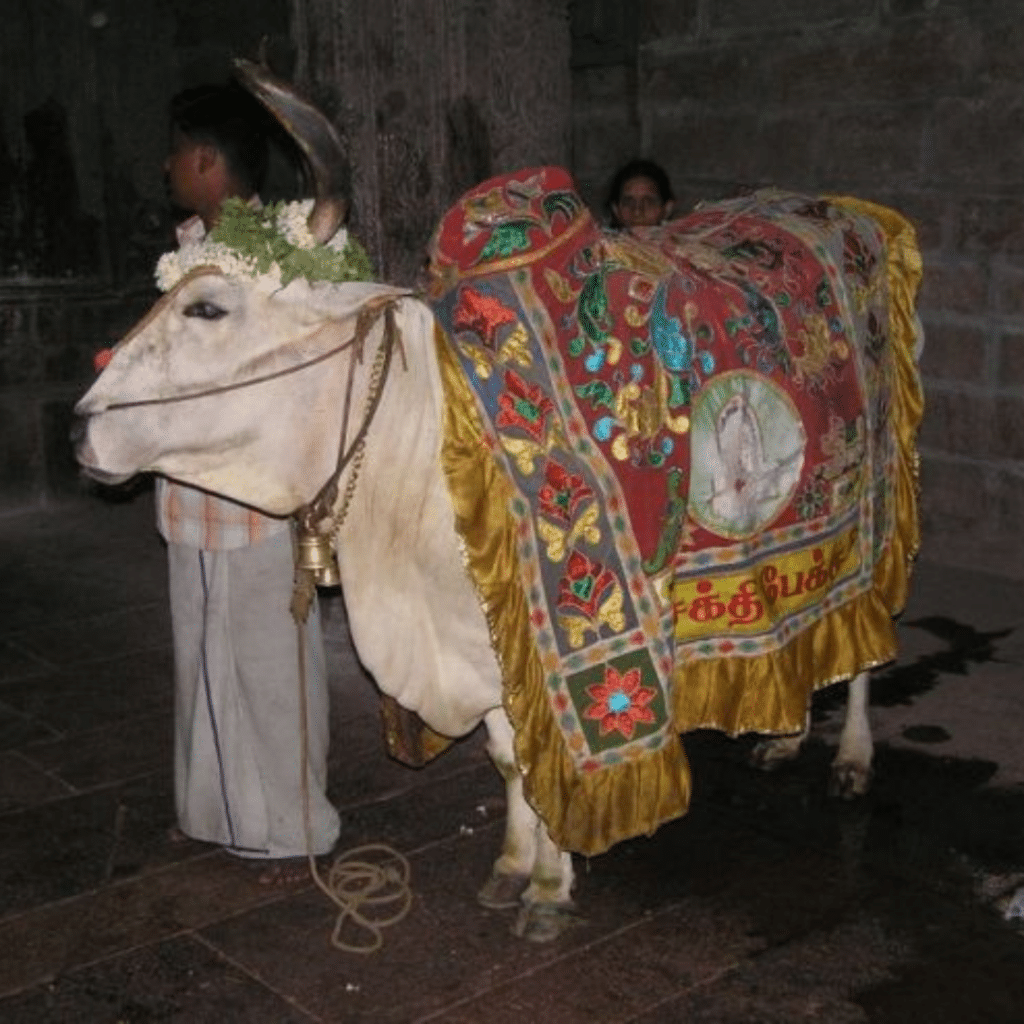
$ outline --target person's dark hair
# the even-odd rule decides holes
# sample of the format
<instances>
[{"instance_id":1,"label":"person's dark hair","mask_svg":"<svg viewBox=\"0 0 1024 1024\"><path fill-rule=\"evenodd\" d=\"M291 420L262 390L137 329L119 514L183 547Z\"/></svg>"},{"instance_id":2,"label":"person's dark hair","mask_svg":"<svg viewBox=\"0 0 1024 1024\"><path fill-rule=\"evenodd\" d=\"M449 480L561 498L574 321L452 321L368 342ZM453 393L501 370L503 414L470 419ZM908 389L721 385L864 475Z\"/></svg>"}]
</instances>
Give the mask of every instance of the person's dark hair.
<instances>
[{"instance_id":1,"label":"person's dark hair","mask_svg":"<svg viewBox=\"0 0 1024 1024\"><path fill-rule=\"evenodd\" d=\"M266 174L269 157L268 136L272 127L267 113L259 102L239 84L232 82L224 84L208 84L184 90L172 98L170 108L170 125L194 142L215 147L223 155L229 170L250 192L258 192Z\"/></svg>"},{"instance_id":2,"label":"person's dark hair","mask_svg":"<svg viewBox=\"0 0 1024 1024\"><path fill-rule=\"evenodd\" d=\"M653 182L663 203L673 202L675 198L669 176L661 165L652 160L644 158L637 158L626 163L618 169L611 181L606 202L606 210L614 226L620 226L613 206L620 201L623 189L627 182L638 177L644 177Z\"/></svg>"}]
</instances>

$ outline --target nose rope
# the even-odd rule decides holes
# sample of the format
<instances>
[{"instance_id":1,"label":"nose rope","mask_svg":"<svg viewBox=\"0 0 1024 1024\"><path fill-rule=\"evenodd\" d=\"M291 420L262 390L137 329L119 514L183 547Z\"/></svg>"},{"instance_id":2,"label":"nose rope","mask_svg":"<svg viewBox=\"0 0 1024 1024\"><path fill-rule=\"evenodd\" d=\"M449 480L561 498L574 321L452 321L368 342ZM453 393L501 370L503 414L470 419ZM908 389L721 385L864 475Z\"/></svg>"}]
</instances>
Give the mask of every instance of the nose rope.
<instances>
[{"instance_id":1,"label":"nose rope","mask_svg":"<svg viewBox=\"0 0 1024 1024\"><path fill-rule=\"evenodd\" d=\"M350 338L345 342L315 357L298 364L255 378L181 395L121 402L114 403L106 407L106 411L173 404L219 395L254 386L290 375L323 362L344 351L353 345L354 339ZM317 335L328 325L316 331Z\"/></svg>"}]
</instances>

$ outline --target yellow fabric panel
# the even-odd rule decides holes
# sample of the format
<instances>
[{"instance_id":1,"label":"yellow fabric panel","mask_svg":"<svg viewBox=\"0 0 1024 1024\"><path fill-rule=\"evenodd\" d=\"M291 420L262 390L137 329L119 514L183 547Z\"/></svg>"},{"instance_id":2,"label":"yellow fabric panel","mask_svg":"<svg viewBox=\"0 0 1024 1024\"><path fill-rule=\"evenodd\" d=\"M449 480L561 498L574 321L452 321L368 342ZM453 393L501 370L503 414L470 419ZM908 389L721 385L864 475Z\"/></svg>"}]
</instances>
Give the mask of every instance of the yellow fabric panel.
<instances>
[{"instance_id":1,"label":"yellow fabric panel","mask_svg":"<svg viewBox=\"0 0 1024 1024\"><path fill-rule=\"evenodd\" d=\"M735 736L747 732L795 733L804 729L811 694L817 688L848 679L862 670L892 661L896 651L895 626L886 606L870 591L840 608L805 630L779 651L757 657L732 657L678 664L674 671L674 722L680 733L699 728L714 728Z\"/></svg>"}]
</instances>

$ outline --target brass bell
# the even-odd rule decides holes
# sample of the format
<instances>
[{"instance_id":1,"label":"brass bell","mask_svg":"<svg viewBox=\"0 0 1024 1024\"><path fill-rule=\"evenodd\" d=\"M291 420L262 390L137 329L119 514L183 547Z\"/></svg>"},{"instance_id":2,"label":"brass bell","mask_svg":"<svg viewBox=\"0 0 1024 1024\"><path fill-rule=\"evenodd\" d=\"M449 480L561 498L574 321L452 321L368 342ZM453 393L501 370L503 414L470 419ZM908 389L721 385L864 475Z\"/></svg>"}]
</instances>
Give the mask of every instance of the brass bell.
<instances>
[{"instance_id":1,"label":"brass bell","mask_svg":"<svg viewBox=\"0 0 1024 1024\"><path fill-rule=\"evenodd\" d=\"M340 574L336 557L330 537L321 533L300 531L297 535L296 565L298 569L310 571L317 586L338 586L340 582Z\"/></svg>"}]
</instances>

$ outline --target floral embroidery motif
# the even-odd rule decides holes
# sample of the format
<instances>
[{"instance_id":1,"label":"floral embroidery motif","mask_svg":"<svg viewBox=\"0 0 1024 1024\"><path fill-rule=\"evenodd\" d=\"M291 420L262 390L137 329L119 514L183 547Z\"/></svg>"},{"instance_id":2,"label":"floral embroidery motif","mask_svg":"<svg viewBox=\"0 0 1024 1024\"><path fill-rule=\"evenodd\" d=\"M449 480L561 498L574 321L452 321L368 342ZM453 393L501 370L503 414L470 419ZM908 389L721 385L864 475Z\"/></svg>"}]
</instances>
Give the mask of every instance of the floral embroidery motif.
<instances>
[{"instance_id":1,"label":"floral embroidery motif","mask_svg":"<svg viewBox=\"0 0 1024 1024\"><path fill-rule=\"evenodd\" d=\"M581 503L585 500L593 497L593 492L581 476L569 472L559 463L549 460L545 468L545 482L537 493L541 512L551 518L567 524L572 521Z\"/></svg>"},{"instance_id":2,"label":"floral embroidery motif","mask_svg":"<svg viewBox=\"0 0 1024 1024\"><path fill-rule=\"evenodd\" d=\"M570 554L565 573L559 585L559 607L581 611L588 619L594 620L600 601L616 582L614 574L600 563L593 560L579 551L574 551Z\"/></svg>"},{"instance_id":3,"label":"floral embroidery motif","mask_svg":"<svg viewBox=\"0 0 1024 1024\"><path fill-rule=\"evenodd\" d=\"M601 540L600 519L600 506L595 502L588 506L569 529L561 528L545 519L538 517L535 523L539 540L545 544L547 558L554 563L560 562L565 556L567 550L575 544L582 542L597 544Z\"/></svg>"},{"instance_id":4,"label":"floral embroidery motif","mask_svg":"<svg viewBox=\"0 0 1024 1024\"><path fill-rule=\"evenodd\" d=\"M584 711L584 718L600 721L600 734L604 736L616 730L627 740L632 738L637 723L651 724L655 722L655 715L649 706L656 695L655 689L642 686L640 668L633 668L621 674L611 665L605 665L605 682L587 687L587 691L594 703Z\"/></svg>"},{"instance_id":5,"label":"floral embroidery motif","mask_svg":"<svg viewBox=\"0 0 1024 1024\"><path fill-rule=\"evenodd\" d=\"M682 332L680 319L669 315L666 304L666 289L663 285L656 294L651 317L651 338L664 366L670 371L677 373L686 372L693 357L693 345Z\"/></svg>"},{"instance_id":6,"label":"floral embroidery motif","mask_svg":"<svg viewBox=\"0 0 1024 1024\"><path fill-rule=\"evenodd\" d=\"M791 354L795 381L801 385L806 380L812 386L820 386L830 374L830 369L844 360L848 355L848 348L841 338L833 339L828 320L820 314L815 313L807 317L799 328L790 334L788 345Z\"/></svg>"},{"instance_id":7,"label":"floral embroidery motif","mask_svg":"<svg viewBox=\"0 0 1024 1024\"><path fill-rule=\"evenodd\" d=\"M621 632L627 624L623 612L624 592L615 573L600 563L574 549L568 556L565 573L558 584L558 606L561 612L557 619L559 627L564 631L571 649L576 650L584 646L588 631L599 635L602 624L615 633Z\"/></svg>"},{"instance_id":8,"label":"floral embroidery motif","mask_svg":"<svg viewBox=\"0 0 1024 1024\"><path fill-rule=\"evenodd\" d=\"M505 376L506 392L499 395L498 400L501 410L495 418L496 425L500 428L512 426L523 429L539 442L544 437L547 419L554 409L554 404L540 386L529 384L513 371L509 370Z\"/></svg>"},{"instance_id":9,"label":"floral embroidery motif","mask_svg":"<svg viewBox=\"0 0 1024 1024\"><path fill-rule=\"evenodd\" d=\"M473 362L476 375L483 380L490 379L495 364L515 363L525 369L530 369L532 362L528 333L515 312L499 300L466 287L460 293L458 302L452 313L452 325L457 333L468 333L472 338L456 338L461 353ZM501 328L508 328L503 341L499 344L498 338Z\"/></svg>"}]
</instances>

